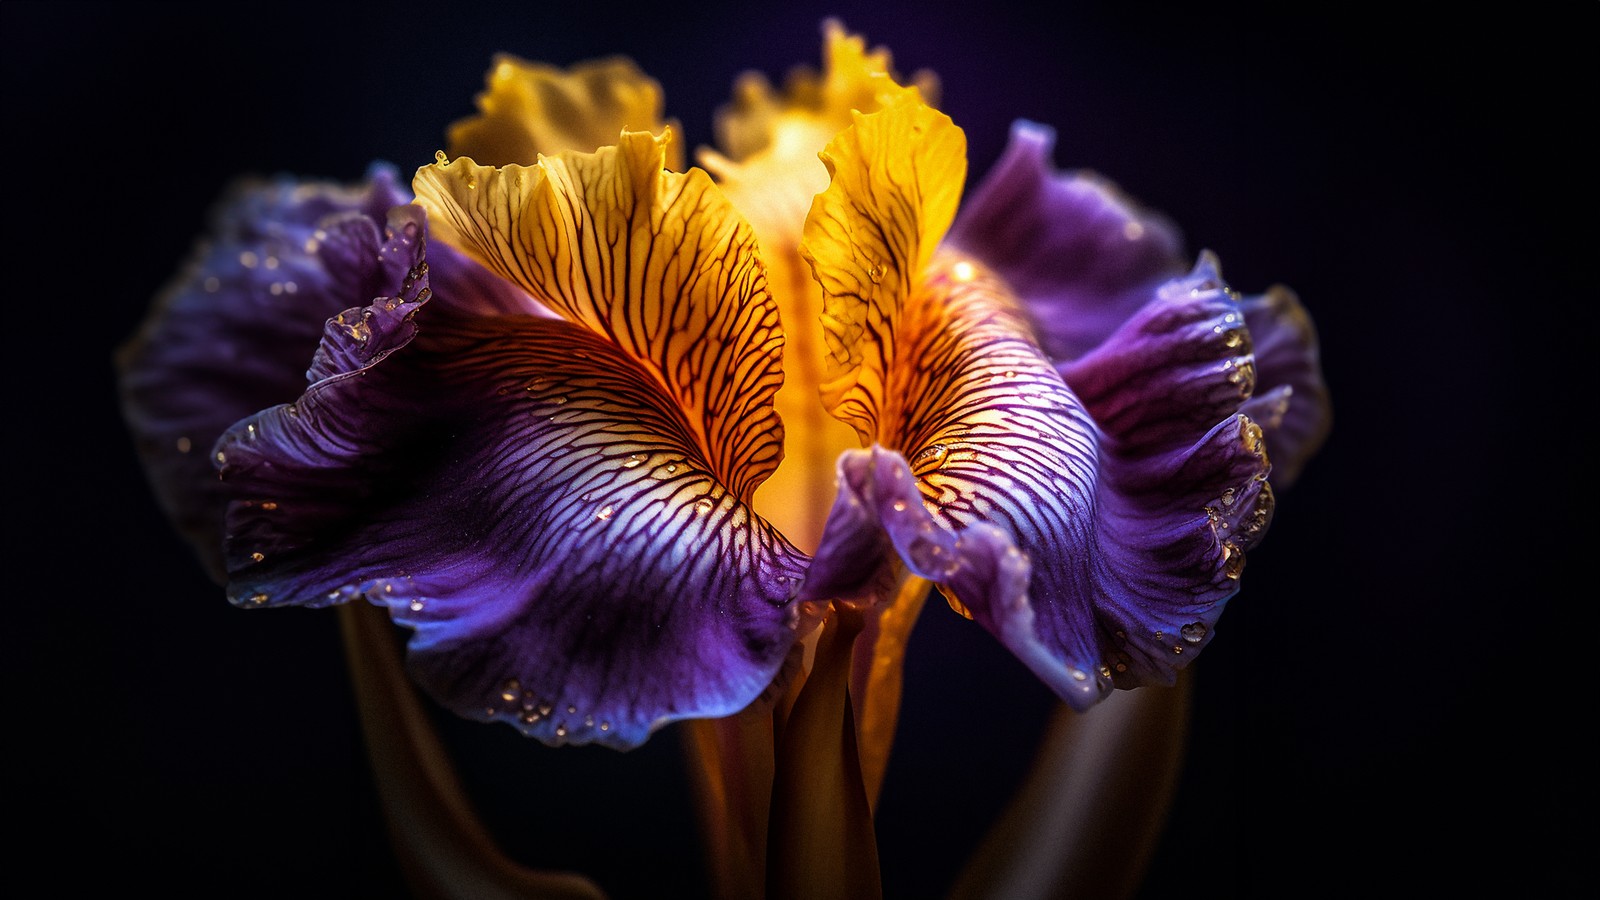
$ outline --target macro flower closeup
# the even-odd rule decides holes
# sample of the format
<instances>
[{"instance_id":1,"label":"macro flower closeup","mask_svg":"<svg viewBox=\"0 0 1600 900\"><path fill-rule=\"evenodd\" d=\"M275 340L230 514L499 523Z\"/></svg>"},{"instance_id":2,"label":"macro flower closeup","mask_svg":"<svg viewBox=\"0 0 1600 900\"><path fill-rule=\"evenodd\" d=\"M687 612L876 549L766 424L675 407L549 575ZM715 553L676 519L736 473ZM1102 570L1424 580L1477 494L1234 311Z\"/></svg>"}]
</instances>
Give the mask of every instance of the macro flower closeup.
<instances>
[{"instance_id":1,"label":"macro flower closeup","mask_svg":"<svg viewBox=\"0 0 1600 900\"><path fill-rule=\"evenodd\" d=\"M972 620L973 640L997 640L1074 710L1087 712L1115 691L1167 685L1207 646L1273 516L1274 501L1327 437L1330 409L1311 320L1290 289L1236 292L1213 253L1186 251L1175 226L1094 173L1056 170L1050 126L1018 120L1002 159L969 192L965 133L939 109L934 76L899 77L885 52L829 21L820 71L802 70L780 88L750 76L717 118L718 146L687 153L656 82L621 57L559 69L507 56L494 60L475 115L449 128L447 148L410 174L380 162L355 186L288 179L243 182L219 204L209 234L117 358L124 413L162 506L237 607L379 606L406 638L406 672L426 696L463 717L507 725L543 743L635 748L673 721L701 728L709 776L730 797L743 778L771 802L773 829L813 830L834 808L793 788L794 768L836 774L859 826L890 762L907 640L919 615L958 614Z\"/></svg>"}]
</instances>

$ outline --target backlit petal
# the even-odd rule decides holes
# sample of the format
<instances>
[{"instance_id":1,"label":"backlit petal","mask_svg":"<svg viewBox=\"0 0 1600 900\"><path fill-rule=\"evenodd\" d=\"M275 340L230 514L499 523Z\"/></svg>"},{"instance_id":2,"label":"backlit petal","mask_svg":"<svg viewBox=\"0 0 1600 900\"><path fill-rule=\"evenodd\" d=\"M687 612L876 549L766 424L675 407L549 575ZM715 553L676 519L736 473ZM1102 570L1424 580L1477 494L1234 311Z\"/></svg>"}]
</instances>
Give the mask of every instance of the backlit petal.
<instances>
[{"instance_id":1,"label":"backlit petal","mask_svg":"<svg viewBox=\"0 0 1600 900\"><path fill-rule=\"evenodd\" d=\"M803 252L825 294L823 322L829 355L822 397L831 413L855 428L865 444L876 439L888 404L895 402L901 390L885 392L891 371L913 358L905 336L936 331L941 323L922 318L926 308L910 303L911 292L954 216L965 176L965 138L947 116L923 104L908 100L880 113L857 117L856 124L836 137L822 156L832 179L828 190L817 197L806 223Z\"/></svg>"},{"instance_id":2,"label":"backlit petal","mask_svg":"<svg viewBox=\"0 0 1600 900\"><path fill-rule=\"evenodd\" d=\"M413 183L437 233L559 314L615 344L653 378L684 414L686 425L717 479L746 502L782 457L782 426L771 404L781 380L780 357L783 339L751 231L700 169L680 174L663 171L663 149L668 139L630 131L617 147L545 158L534 166L481 167L467 159L420 168Z\"/></svg>"},{"instance_id":3,"label":"backlit petal","mask_svg":"<svg viewBox=\"0 0 1600 900\"><path fill-rule=\"evenodd\" d=\"M817 486L831 484L838 454L860 445L854 430L828 414L818 396L823 377L822 295L799 251L802 227L813 198L828 186L828 173L818 156L832 137L850 124L853 109L869 113L907 93L936 91L932 77L923 73L908 87L901 86L885 48L868 49L863 37L848 33L837 20L825 22L822 70L796 68L779 92L760 73L746 73L737 84L733 102L717 112L718 142L727 155L702 148L698 158L755 230L786 335L785 381L774 402L785 424L785 459L756 495L757 508L804 550L815 550L828 509L829 494Z\"/></svg>"},{"instance_id":4,"label":"backlit petal","mask_svg":"<svg viewBox=\"0 0 1600 900\"><path fill-rule=\"evenodd\" d=\"M317 370L321 377L295 405L270 409L232 429L218 447L224 481L238 498L229 514L230 597L244 606L316 605L363 600L386 606L396 622L413 630L408 663L418 683L440 702L468 717L506 722L543 741L635 746L663 723L684 717L729 715L756 699L778 671L794 638L792 601L804 560L713 475L694 433L653 372L592 331L567 321L527 316L475 317L417 316L429 297L425 267L418 267L405 296L347 312L329 324Z\"/></svg>"},{"instance_id":5,"label":"backlit petal","mask_svg":"<svg viewBox=\"0 0 1600 900\"><path fill-rule=\"evenodd\" d=\"M630 59L615 57L584 62L567 69L527 61L508 54L499 54L486 77L486 90L477 96L478 115L455 122L448 131L450 157L467 157L482 165L533 165L541 155L552 155L569 150L588 152L615 143L623 130L657 132L674 123L662 119L663 97L659 84L644 74ZM676 147L668 147L665 165L677 172L683 168L682 152Z\"/></svg>"}]
</instances>

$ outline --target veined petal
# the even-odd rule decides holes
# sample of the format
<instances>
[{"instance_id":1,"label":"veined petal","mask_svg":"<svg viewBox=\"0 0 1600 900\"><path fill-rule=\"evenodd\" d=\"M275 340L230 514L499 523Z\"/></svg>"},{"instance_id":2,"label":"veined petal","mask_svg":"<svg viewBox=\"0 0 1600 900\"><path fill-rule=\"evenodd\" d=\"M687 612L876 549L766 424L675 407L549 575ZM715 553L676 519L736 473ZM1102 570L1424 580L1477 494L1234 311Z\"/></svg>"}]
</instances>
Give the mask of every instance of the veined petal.
<instances>
[{"instance_id":1,"label":"veined petal","mask_svg":"<svg viewBox=\"0 0 1600 900\"><path fill-rule=\"evenodd\" d=\"M623 130L656 133L677 123L661 118L664 104L660 86L627 58L615 57L582 62L566 70L517 58L509 54L498 54L486 78L486 90L477 96L478 115L455 122L448 131L450 157L467 157L482 165L534 165L541 155L552 155L569 150L589 152L615 143ZM666 149L666 166L677 172L683 168L682 151L674 145Z\"/></svg>"},{"instance_id":2,"label":"veined petal","mask_svg":"<svg viewBox=\"0 0 1600 900\"><path fill-rule=\"evenodd\" d=\"M833 415L853 426L866 444L876 439L886 407L899 395L885 394L886 383L898 363L912 359L904 337L936 330L939 323L922 318L928 307L911 304L911 293L955 214L966 172L964 135L947 116L923 104L911 100L870 116L857 116L856 124L836 137L822 156L832 180L827 192L818 195L806 222L803 252L824 292L823 322L829 353L823 401Z\"/></svg>"},{"instance_id":3,"label":"veined petal","mask_svg":"<svg viewBox=\"0 0 1600 900\"><path fill-rule=\"evenodd\" d=\"M429 299L426 268L418 265L405 294L330 322L319 359L319 379L295 405L270 409L230 430L217 449L224 481L237 498L229 513L230 597L242 606L321 605L361 599L386 606L396 622L413 630L408 665L419 684L440 702L467 717L506 722L545 742L634 747L659 725L679 718L729 715L756 699L774 677L794 640L792 601L805 560L715 477L682 412L650 371L615 345L575 323L547 318L433 316L419 334L416 314Z\"/></svg>"},{"instance_id":4,"label":"veined petal","mask_svg":"<svg viewBox=\"0 0 1600 900\"><path fill-rule=\"evenodd\" d=\"M978 258L996 271L1025 302L1041 345L1053 360L1073 360L1094 348L1142 304L1157 285L1184 272L1180 235L1168 219L1141 208L1107 180L1091 172L1057 173L1050 160L1056 134L1049 127L1021 120L1013 126L1007 150L964 205L950 232L948 244Z\"/></svg>"},{"instance_id":5,"label":"veined petal","mask_svg":"<svg viewBox=\"0 0 1600 900\"><path fill-rule=\"evenodd\" d=\"M780 92L759 73L746 73L736 85L733 102L717 112L716 129L723 154L703 147L697 157L756 231L787 339L784 383L774 400L785 425L785 459L755 498L758 509L803 549L815 551L828 510L828 496L816 487L831 483L837 458L844 450L860 446L855 431L826 412L818 396L823 377L822 294L799 253L802 226L814 197L828 186L828 173L818 156L832 137L850 124L853 110L872 112L902 96L937 92L932 76L923 72L908 86L903 86L893 71L889 52L882 48L868 49L863 37L848 33L837 19L823 23L823 66L820 72L804 66L793 71Z\"/></svg>"},{"instance_id":6,"label":"veined petal","mask_svg":"<svg viewBox=\"0 0 1600 900\"><path fill-rule=\"evenodd\" d=\"M535 166L482 167L469 160L442 161L419 170L413 184L438 234L567 319L614 343L656 381L678 409L717 479L745 503L782 457L782 425L771 404L782 379L780 360L783 337L751 230L700 169L681 174L663 171L663 148L670 138L629 131L616 147L544 158Z\"/></svg>"},{"instance_id":7,"label":"veined petal","mask_svg":"<svg viewBox=\"0 0 1600 900\"><path fill-rule=\"evenodd\" d=\"M983 624L1072 705L1084 709L1115 686L1167 683L1207 638L1223 601L1234 592L1244 543L1218 532L1224 526L1257 537L1271 511L1258 428L1235 412L1250 392L1248 377L1224 320L1244 328L1236 297L1215 283L1202 291L1204 275L1171 287L1094 363L1108 385L1125 376L1114 398L1080 400L1033 338L1028 318L1003 278L957 249L931 251L947 225L954 198L930 189L923 175L954 171L961 146L933 129L907 126L928 116L908 106L865 117L829 147L836 179L814 207L805 245L827 296L829 322L844 364L835 385L839 412L881 448L843 461L859 509L831 524L822 546L843 541L875 517L910 572L938 583L954 606ZM1194 312L1183 305L1202 297L1211 303Z\"/></svg>"},{"instance_id":8,"label":"veined petal","mask_svg":"<svg viewBox=\"0 0 1600 900\"><path fill-rule=\"evenodd\" d=\"M185 268L165 289L136 334L117 351L116 360L123 413L158 501L217 581L226 580L220 550L226 497L212 470L210 448L229 425L261 408L294 399L302 390L325 320L339 311L397 291L408 266L379 256L384 218L389 208L410 201L388 166L374 166L364 184L356 186L278 180L242 182L232 187L213 213L210 228Z\"/></svg>"}]
</instances>

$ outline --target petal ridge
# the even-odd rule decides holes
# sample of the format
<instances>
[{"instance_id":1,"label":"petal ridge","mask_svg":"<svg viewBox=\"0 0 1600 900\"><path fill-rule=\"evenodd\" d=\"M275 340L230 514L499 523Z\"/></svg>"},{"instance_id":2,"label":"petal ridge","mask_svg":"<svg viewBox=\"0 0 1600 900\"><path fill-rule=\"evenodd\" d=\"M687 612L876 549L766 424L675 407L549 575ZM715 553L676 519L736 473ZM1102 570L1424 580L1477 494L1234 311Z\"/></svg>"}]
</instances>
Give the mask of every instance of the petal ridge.
<instances>
[{"instance_id":1,"label":"petal ridge","mask_svg":"<svg viewBox=\"0 0 1600 900\"><path fill-rule=\"evenodd\" d=\"M616 147L544 158L534 166L481 167L469 160L444 161L419 169L413 184L439 235L530 294L546 307L612 341L640 362L684 410L720 480L746 501L782 458L782 426L772 402L782 380L781 357L783 337L753 233L701 169L679 174L662 169L663 147L671 138L629 131Z\"/></svg>"}]
</instances>

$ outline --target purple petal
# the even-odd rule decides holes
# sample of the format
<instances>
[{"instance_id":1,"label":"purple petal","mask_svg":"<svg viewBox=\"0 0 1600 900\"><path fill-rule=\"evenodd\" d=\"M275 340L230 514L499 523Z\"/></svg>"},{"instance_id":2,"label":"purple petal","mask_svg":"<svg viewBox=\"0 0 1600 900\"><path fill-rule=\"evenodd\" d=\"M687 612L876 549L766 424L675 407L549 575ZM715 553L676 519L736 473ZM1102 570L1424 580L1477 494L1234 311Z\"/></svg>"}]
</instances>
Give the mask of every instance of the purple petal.
<instances>
[{"instance_id":1,"label":"purple petal","mask_svg":"<svg viewBox=\"0 0 1600 900\"><path fill-rule=\"evenodd\" d=\"M678 718L729 715L754 701L777 673L794 639L795 603L804 559L712 475L681 414L653 378L614 345L570 322L530 317L472 318L450 315L434 301L415 319L413 303L381 302L329 324L320 358L325 375L294 406L271 409L233 428L221 443L224 480L239 498L229 513L230 597L243 606L323 605L363 598L386 606L397 623L412 629L409 662L413 675L434 698L466 717L506 722L547 743L598 743L619 748L636 746L661 724ZM422 268L411 291L426 302L427 275Z\"/></svg>"},{"instance_id":2,"label":"purple petal","mask_svg":"<svg viewBox=\"0 0 1600 900\"><path fill-rule=\"evenodd\" d=\"M927 284L953 290L943 308L972 316L973 329L951 324L932 348L914 354L938 386L915 394L932 400L906 407L905 419L929 428L902 439L914 461L879 446L841 459L838 498L801 597L867 597L893 581L896 557L914 574L936 582L953 604L988 629L1068 702L1081 710L1113 688L1169 683L1208 641L1226 600L1236 592L1244 551L1259 540L1270 520L1272 504L1260 429L1237 411L1250 395L1253 360L1240 304L1205 258L1190 276L1167 284L1097 350L1064 370L1073 389L994 311L978 317L976 301L994 286L981 277L956 282L930 276Z\"/></svg>"},{"instance_id":3,"label":"purple petal","mask_svg":"<svg viewBox=\"0 0 1600 900\"><path fill-rule=\"evenodd\" d=\"M366 184L354 188L283 180L237 184L214 212L209 233L181 274L167 287L138 332L116 354L123 413L159 502L217 580L225 579L219 552L225 500L208 455L216 439L235 421L264 407L294 399L301 391L325 320L339 311L396 291L406 270L380 264L375 252L383 241L379 228L389 207L407 202L390 168L375 165Z\"/></svg>"},{"instance_id":4,"label":"purple petal","mask_svg":"<svg viewBox=\"0 0 1600 900\"><path fill-rule=\"evenodd\" d=\"M1073 360L1094 348L1148 298L1150 290L1166 279L1182 273L1181 242L1175 227L1162 217L1138 207L1109 182L1089 172L1057 173L1050 160L1055 134L1049 127L1021 120L1014 125L1006 152L962 207L946 241L997 271L1026 303L1046 353L1054 360Z\"/></svg>"},{"instance_id":5,"label":"purple petal","mask_svg":"<svg viewBox=\"0 0 1600 900\"><path fill-rule=\"evenodd\" d=\"M1308 460L1321 448L1331 429L1331 401L1321 370L1318 338L1312 320L1292 290L1277 285L1262 295L1245 297L1241 306L1254 343L1258 383L1265 389L1244 406L1243 411L1260 425L1273 463L1272 482L1281 489L1292 485Z\"/></svg>"}]
</instances>

